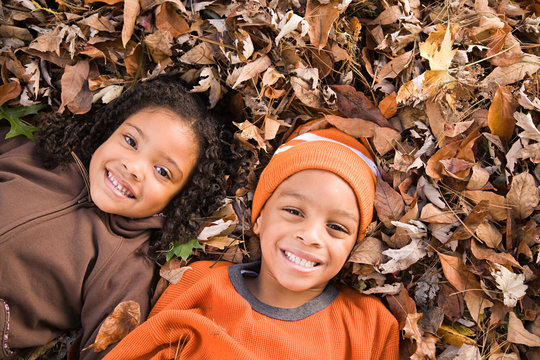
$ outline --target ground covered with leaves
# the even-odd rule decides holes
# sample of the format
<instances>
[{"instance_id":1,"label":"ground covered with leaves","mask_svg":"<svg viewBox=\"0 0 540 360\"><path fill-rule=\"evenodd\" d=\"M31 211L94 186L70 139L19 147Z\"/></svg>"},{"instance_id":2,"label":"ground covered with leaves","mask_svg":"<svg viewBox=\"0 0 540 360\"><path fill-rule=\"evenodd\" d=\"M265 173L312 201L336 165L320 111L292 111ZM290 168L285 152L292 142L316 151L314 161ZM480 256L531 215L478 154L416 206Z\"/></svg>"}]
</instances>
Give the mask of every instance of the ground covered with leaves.
<instances>
[{"instance_id":1,"label":"ground covered with leaves","mask_svg":"<svg viewBox=\"0 0 540 360\"><path fill-rule=\"evenodd\" d=\"M90 0L8 0L0 3L0 117L9 120L15 133L32 135L31 114L41 111L83 114L112 100L136 82L166 72L178 73L195 93L203 93L210 108L226 109L238 140L253 153L251 183L241 189L231 201L202 226L199 238L188 245L173 244L161 273L166 280L177 281L188 258L220 258L239 262L258 257L257 243L249 229L249 202L256 175L274 149L293 133L334 126L354 136L367 138L382 174L376 190L376 217L368 229L368 237L356 247L340 279L362 292L378 296L395 314L402 330L401 352L403 359L540 359L540 238L539 184L540 180L540 1L455 0L451 1L279 0L270 1Z\"/></svg>"}]
</instances>

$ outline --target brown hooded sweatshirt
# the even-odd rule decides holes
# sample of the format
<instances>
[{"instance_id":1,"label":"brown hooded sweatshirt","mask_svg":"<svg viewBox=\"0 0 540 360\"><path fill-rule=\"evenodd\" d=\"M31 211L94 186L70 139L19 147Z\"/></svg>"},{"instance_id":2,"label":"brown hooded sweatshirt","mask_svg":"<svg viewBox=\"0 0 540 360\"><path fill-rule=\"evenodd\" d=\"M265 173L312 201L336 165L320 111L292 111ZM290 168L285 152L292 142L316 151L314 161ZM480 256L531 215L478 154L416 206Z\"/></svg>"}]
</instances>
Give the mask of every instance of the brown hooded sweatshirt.
<instances>
[{"instance_id":1,"label":"brown hooded sweatshirt","mask_svg":"<svg viewBox=\"0 0 540 360\"><path fill-rule=\"evenodd\" d=\"M4 140L7 129L0 127L0 336L0 359L12 358L17 349L43 345L70 329L83 328L81 349L93 343L102 322L121 301L134 300L140 304L142 321L149 312L154 265L140 253L146 249L151 230L162 227L162 218L157 216L143 219L130 219L105 213L98 209L89 199L84 175L74 162L67 167L46 170L36 155L34 144L21 136ZM81 360L101 358L106 353L94 353L93 348L80 353Z\"/></svg>"}]
</instances>

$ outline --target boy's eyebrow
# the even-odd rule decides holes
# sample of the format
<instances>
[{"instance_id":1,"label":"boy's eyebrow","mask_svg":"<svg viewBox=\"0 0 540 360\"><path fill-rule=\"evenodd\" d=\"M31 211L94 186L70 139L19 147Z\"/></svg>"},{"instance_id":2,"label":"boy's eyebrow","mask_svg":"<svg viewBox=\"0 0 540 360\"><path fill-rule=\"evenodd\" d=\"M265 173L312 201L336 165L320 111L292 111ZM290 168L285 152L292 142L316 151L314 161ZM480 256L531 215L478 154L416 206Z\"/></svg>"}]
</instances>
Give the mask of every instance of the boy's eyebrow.
<instances>
[{"instance_id":1,"label":"boy's eyebrow","mask_svg":"<svg viewBox=\"0 0 540 360\"><path fill-rule=\"evenodd\" d=\"M341 216L347 217L354 221L358 222L359 220L357 216L356 216L352 213L346 210L342 209L337 209L335 212ZM282 193L282 196L292 197L297 199L305 201L309 199L305 196L299 193L292 191L287 191Z\"/></svg>"}]
</instances>

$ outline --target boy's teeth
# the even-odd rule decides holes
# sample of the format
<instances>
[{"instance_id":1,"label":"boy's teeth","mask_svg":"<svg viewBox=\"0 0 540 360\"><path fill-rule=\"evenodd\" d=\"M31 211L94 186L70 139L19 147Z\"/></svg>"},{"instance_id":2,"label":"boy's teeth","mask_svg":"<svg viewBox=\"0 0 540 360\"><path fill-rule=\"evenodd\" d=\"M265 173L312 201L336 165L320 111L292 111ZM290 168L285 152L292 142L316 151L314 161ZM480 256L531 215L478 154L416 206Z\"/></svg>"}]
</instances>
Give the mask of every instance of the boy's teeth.
<instances>
[{"instance_id":1,"label":"boy's teeth","mask_svg":"<svg viewBox=\"0 0 540 360\"><path fill-rule=\"evenodd\" d=\"M298 265L305 267L313 267L317 264L315 262L309 261L305 259L303 259L287 251L284 252L287 258L292 262Z\"/></svg>"},{"instance_id":2,"label":"boy's teeth","mask_svg":"<svg viewBox=\"0 0 540 360\"><path fill-rule=\"evenodd\" d=\"M123 193L123 195L130 198L134 198L134 196L129 190L125 188L120 184L117 181L112 175L110 172L107 172L107 175L109 179L115 187L118 190Z\"/></svg>"}]
</instances>

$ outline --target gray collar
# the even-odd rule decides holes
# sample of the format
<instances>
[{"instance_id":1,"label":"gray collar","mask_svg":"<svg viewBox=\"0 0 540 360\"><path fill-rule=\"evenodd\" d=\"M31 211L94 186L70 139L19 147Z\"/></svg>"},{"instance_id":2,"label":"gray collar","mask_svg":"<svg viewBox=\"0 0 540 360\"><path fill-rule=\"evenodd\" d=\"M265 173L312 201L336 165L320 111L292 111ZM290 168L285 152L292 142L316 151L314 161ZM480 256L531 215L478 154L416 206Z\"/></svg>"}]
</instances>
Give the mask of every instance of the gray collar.
<instances>
[{"instance_id":1,"label":"gray collar","mask_svg":"<svg viewBox=\"0 0 540 360\"><path fill-rule=\"evenodd\" d=\"M228 268L229 277L235 289L250 305L254 311L274 319L289 321L296 321L304 319L324 309L332 303L340 292L329 283L322 293L312 300L296 308L280 308L271 306L260 301L252 294L246 286L243 277L248 276L257 277L260 270L260 262L253 262L251 263L233 265Z\"/></svg>"}]
</instances>

